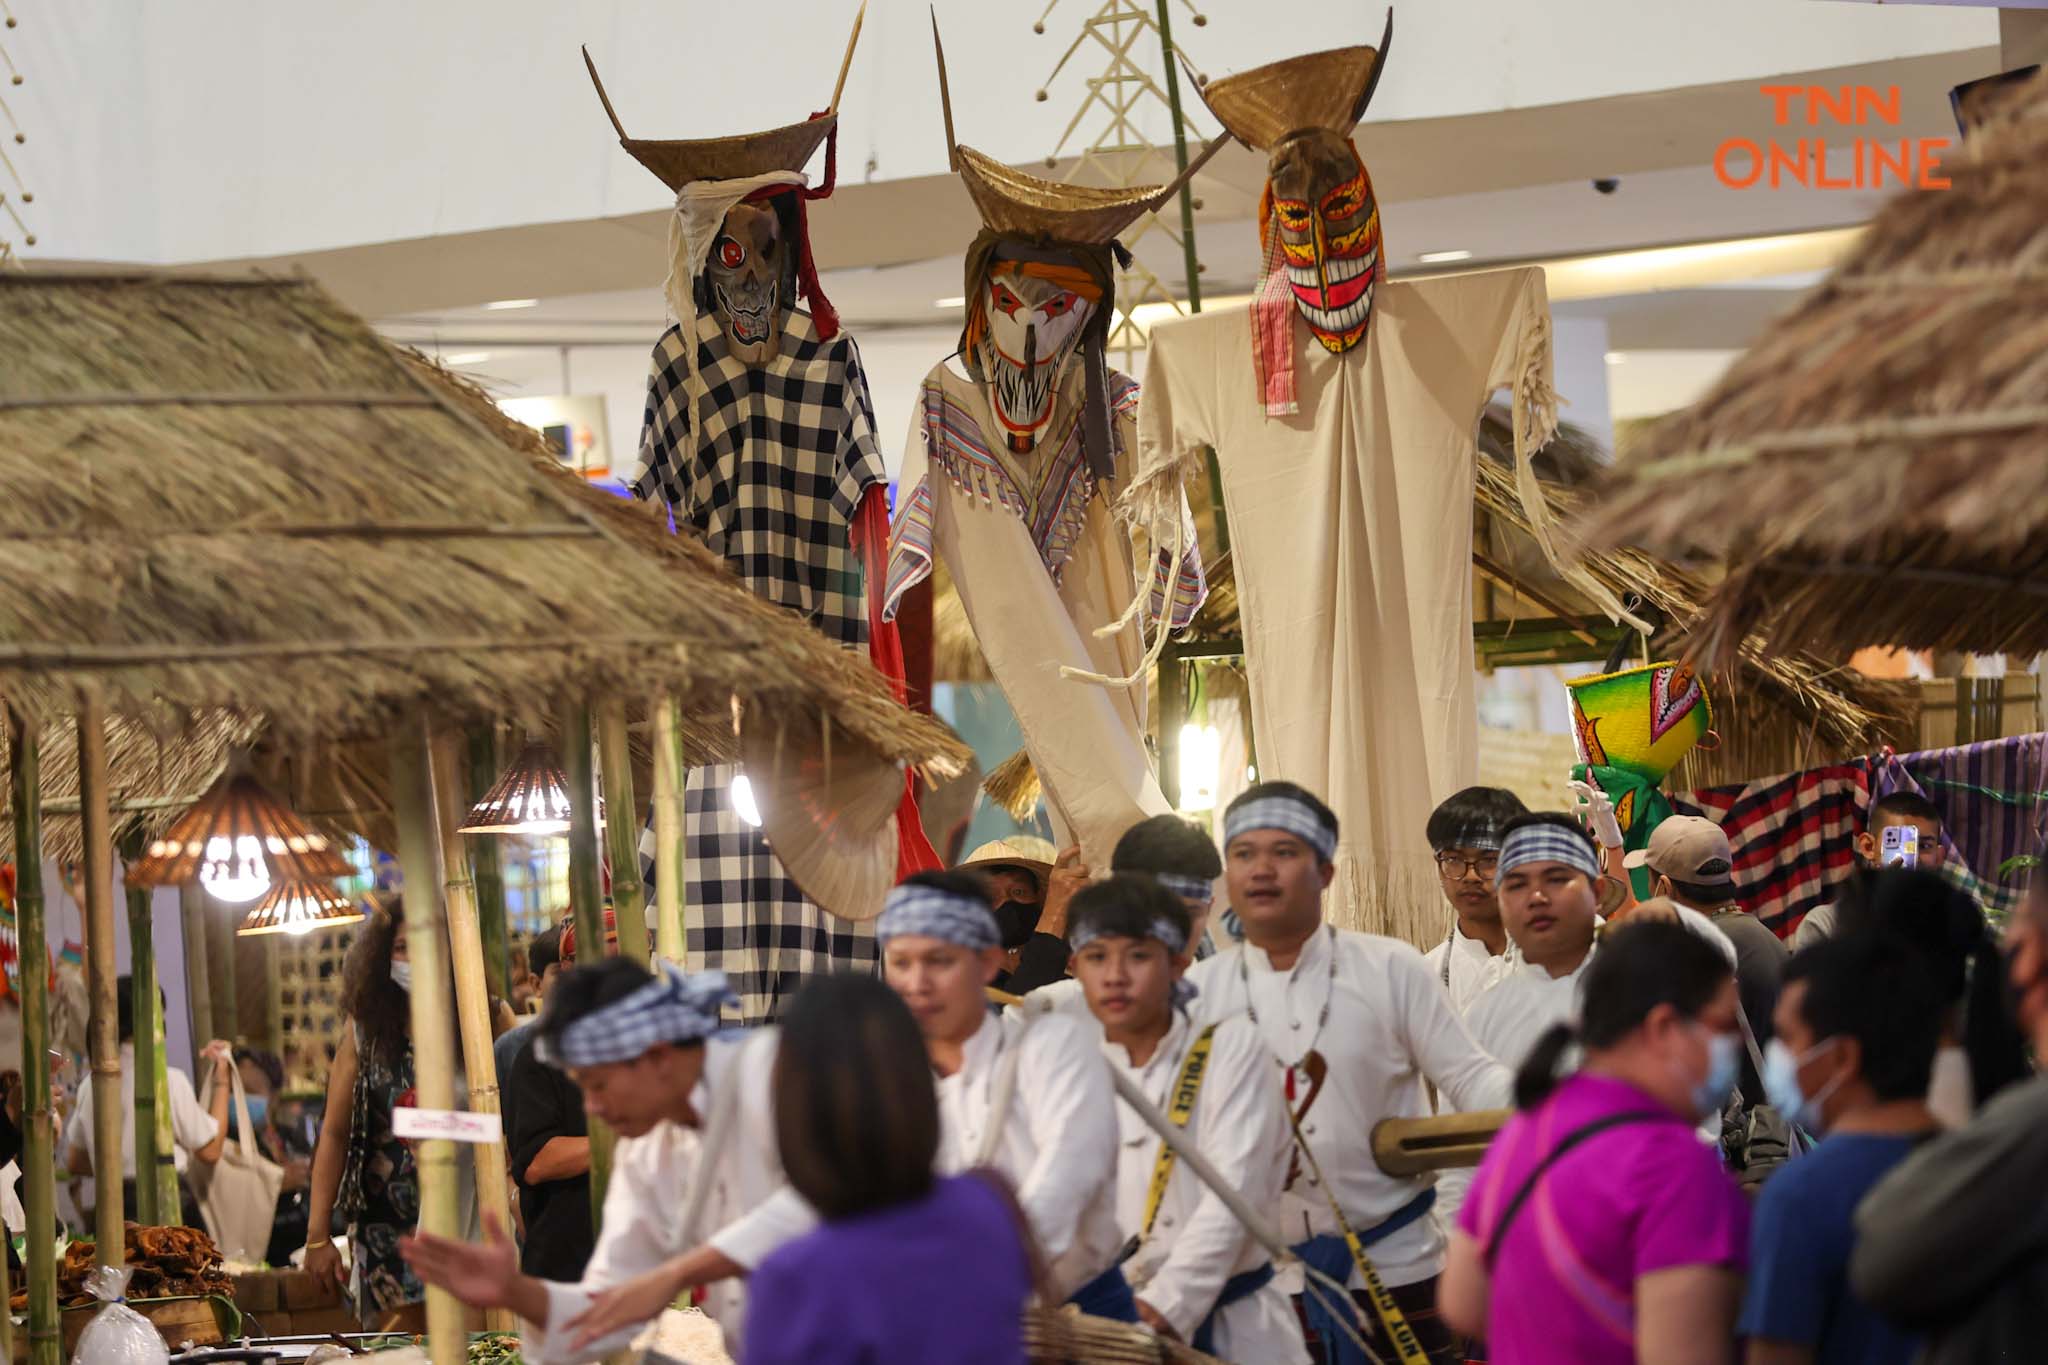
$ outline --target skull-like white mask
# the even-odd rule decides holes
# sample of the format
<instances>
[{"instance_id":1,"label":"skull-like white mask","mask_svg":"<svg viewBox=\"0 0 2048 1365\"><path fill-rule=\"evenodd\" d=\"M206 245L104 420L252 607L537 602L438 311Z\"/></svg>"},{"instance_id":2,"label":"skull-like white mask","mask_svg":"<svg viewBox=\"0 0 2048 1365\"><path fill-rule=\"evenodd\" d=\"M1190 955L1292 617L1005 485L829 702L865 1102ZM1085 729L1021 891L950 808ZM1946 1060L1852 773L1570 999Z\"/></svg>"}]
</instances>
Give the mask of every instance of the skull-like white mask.
<instances>
[{"instance_id":1,"label":"skull-like white mask","mask_svg":"<svg viewBox=\"0 0 2048 1365\"><path fill-rule=\"evenodd\" d=\"M1019 271L991 273L984 285L987 333L979 360L994 410L1011 450L1021 454L1033 449L1051 420L1058 381L1076 347L1095 304L1055 281Z\"/></svg>"},{"instance_id":2,"label":"skull-like white mask","mask_svg":"<svg viewBox=\"0 0 2048 1365\"><path fill-rule=\"evenodd\" d=\"M789 249L782 239L780 219L771 205L742 202L729 210L711 247L704 273L711 304L736 359L753 366L775 359L778 354L782 329L781 309L790 301L787 292L792 274Z\"/></svg>"}]
</instances>

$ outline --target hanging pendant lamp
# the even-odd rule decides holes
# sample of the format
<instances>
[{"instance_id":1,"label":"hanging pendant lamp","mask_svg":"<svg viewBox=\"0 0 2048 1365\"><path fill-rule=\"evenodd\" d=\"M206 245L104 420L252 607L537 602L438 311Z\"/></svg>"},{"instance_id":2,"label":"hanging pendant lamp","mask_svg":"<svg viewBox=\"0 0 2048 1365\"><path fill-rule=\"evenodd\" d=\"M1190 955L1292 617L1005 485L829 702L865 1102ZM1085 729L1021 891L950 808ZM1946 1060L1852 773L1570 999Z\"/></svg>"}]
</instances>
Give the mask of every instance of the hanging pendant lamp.
<instances>
[{"instance_id":1,"label":"hanging pendant lamp","mask_svg":"<svg viewBox=\"0 0 2048 1365\"><path fill-rule=\"evenodd\" d=\"M198 882L212 897L228 904L245 904L262 898L273 886L289 882L319 884L352 874L353 869L328 838L311 828L251 775L231 769L125 872L126 884L140 888Z\"/></svg>"},{"instance_id":2,"label":"hanging pendant lamp","mask_svg":"<svg viewBox=\"0 0 2048 1365\"><path fill-rule=\"evenodd\" d=\"M331 884L286 880L274 885L267 896L248 913L236 931L240 935L283 933L296 936L358 922L365 918L363 909Z\"/></svg>"},{"instance_id":3,"label":"hanging pendant lamp","mask_svg":"<svg viewBox=\"0 0 2048 1365\"><path fill-rule=\"evenodd\" d=\"M570 827L571 797L567 775L550 745L530 741L484 796L473 805L458 831L465 834L502 834L545 835L566 834ZM592 793L590 798L596 801L596 826L603 828L605 817L603 801Z\"/></svg>"}]
</instances>

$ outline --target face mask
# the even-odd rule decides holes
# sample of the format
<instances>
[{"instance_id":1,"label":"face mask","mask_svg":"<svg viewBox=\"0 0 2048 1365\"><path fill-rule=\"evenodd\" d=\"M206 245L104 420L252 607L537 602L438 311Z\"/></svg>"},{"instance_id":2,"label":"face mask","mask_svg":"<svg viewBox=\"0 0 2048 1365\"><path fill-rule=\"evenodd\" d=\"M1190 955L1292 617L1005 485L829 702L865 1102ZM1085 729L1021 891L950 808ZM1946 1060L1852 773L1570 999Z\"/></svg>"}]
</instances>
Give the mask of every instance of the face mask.
<instances>
[{"instance_id":1,"label":"face mask","mask_svg":"<svg viewBox=\"0 0 2048 1365\"><path fill-rule=\"evenodd\" d=\"M1696 1115L1703 1117L1719 1111L1737 1082L1740 1062L1740 1044L1734 1035L1712 1034L1707 1037L1708 1067L1706 1075L1694 1086L1691 1097Z\"/></svg>"},{"instance_id":2,"label":"face mask","mask_svg":"<svg viewBox=\"0 0 2048 1365\"><path fill-rule=\"evenodd\" d=\"M409 995L412 982L410 962L401 960L389 963L389 976L393 984Z\"/></svg>"},{"instance_id":3,"label":"face mask","mask_svg":"<svg viewBox=\"0 0 2048 1365\"><path fill-rule=\"evenodd\" d=\"M712 305L733 355L745 365L761 365L778 357L783 312L787 303L791 258L780 238L780 219L772 205L741 203L729 210L706 262L705 279Z\"/></svg>"},{"instance_id":4,"label":"face mask","mask_svg":"<svg viewBox=\"0 0 2048 1365\"><path fill-rule=\"evenodd\" d=\"M996 907L994 912L1004 948L1018 948L1028 942L1037 924L1042 908L1039 904L1014 901L1006 901Z\"/></svg>"},{"instance_id":5,"label":"face mask","mask_svg":"<svg viewBox=\"0 0 2048 1365\"><path fill-rule=\"evenodd\" d=\"M256 1128L261 1129L266 1125L269 1096L247 1095L246 1100L251 1124Z\"/></svg>"},{"instance_id":6,"label":"face mask","mask_svg":"<svg viewBox=\"0 0 2048 1365\"><path fill-rule=\"evenodd\" d=\"M1081 338L1094 304L1056 281L1029 272L1005 272L988 277L983 302L988 329L980 358L996 416L1012 452L1030 452L1052 422L1056 385Z\"/></svg>"},{"instance_id":7,"label":"face mask","mask_svg":"<svg viewBox=\"0 0 2048 1365\"><path fill-rule=\"evenodd\" d=\"M1276 235L1297 309L1315 339L1328 351L1339 354L1358 344L1366 334L1375 287L1381 275L1379 215L1371 181L1352 143L1326 133L1305 138L1274 156L1269 187L1270 215L1261 236Z\"/></svg>"},{"instance_id":8,"label":"face mask","mask_svg":"<svg viewBox=\"0 0 2048 1365\"><path fill-rule=\"evenodd\" d=\"M1835 1043L1833 1038L1823 1040L1802 1055L1795 1055L1781 1039L1774 1038L1766 1045L1762 1078L1767 1102L1789 1122L1814 1133L1823 1132L1822 1105L1840 1084L1839 1076L1816 1095L1808 1097L1803 1094L1798 1074L1801 1066Z\"/></svg>"}]
</instances>

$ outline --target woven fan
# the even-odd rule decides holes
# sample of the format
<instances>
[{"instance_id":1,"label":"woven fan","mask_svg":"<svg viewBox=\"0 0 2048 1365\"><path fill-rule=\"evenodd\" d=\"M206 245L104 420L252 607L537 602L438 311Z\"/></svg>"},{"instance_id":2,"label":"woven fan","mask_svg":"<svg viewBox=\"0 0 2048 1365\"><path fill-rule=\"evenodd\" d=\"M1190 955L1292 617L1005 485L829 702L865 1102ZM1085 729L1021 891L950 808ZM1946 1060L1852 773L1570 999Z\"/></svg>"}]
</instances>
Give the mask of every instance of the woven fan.
<instances>
[{"instance_id":1,"label":"woven fan","mask_svg":"<svg viewBox=\"0 0 2048 1365\"><path fill-rule=\"evenodd\" d=\"M904 791L903 769L846 734L821 730L816 718L798 715L769 716L756 707L746 712L741 722L740 757L761 816L761 827L778 859L805 895L831 915L859 922L879 916L886 894L896 881L898 858L897 808Z\"/></svg>"},{"instance_id":2,"label":"woven fan","mask_svg":"<svg viewBox=\"0 0 2048 1365\"><path fill-rule=\"evenodd\" d=\"M1169 1340L1137 1326L1062 1309L1026 1309L1024 1324L1025 1344L1032 1362L1081 1362L1096 1365L1228 1365L1217 1358Z\"/></svg>"}]
</instances>

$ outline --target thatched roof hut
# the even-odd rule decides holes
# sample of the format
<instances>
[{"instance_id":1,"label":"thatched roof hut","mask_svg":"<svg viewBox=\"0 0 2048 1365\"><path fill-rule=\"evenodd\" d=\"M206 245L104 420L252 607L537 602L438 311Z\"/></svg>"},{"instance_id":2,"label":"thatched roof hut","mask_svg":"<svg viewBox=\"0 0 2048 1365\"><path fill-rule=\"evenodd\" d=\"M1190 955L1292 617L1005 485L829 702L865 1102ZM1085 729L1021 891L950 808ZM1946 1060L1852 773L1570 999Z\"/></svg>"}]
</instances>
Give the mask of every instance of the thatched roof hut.
<instances>
[{"instance_id":1,"label":"thatched roof hut","mask_svg":"<svg viewBox=\"0 0 2048 1365\"><path fill-rule=\"evenodd\" d=\"M1837 659L1864 645L2024 653L2048 648L2048 258L2048 73L2029 81L1942 166L1950 188L1908 191L1888 203L1849 258L1803 304L1774 324L1703 399L1653 428L1579 533L1594 549L1631 544L1683 561L1706 561L1724 572L1695 627L1694 655L1724 663L1739 657L1756 634Z\"/></svg>"},{"instance_id":2,"label":"thatched roof hut","mask_svg":"<svg viewBox=\"0 0 2048 1365\"><path fill-rule=\"evenodd\" d=\"M576 696L673 694L713 737L735 694L757 707L809 711L892 759L915 762L963 757L943 728L900 707L872 668L745 590L701 544L670 533L652 509L619 501L560 471L537 440L475 393L406 358L308 281L106 275L0 275L0 570L0 695L28 714L54 720L93 698L113 713L148 719L232 707L288 737L381 737L414 706L452 723L516 716L537 729Z\"/></svg>"}]
</instances>

